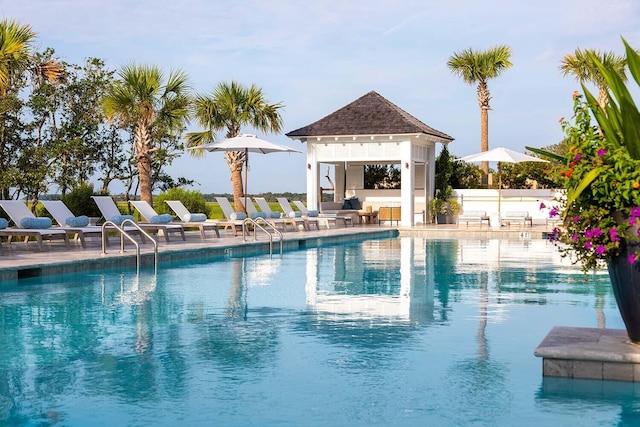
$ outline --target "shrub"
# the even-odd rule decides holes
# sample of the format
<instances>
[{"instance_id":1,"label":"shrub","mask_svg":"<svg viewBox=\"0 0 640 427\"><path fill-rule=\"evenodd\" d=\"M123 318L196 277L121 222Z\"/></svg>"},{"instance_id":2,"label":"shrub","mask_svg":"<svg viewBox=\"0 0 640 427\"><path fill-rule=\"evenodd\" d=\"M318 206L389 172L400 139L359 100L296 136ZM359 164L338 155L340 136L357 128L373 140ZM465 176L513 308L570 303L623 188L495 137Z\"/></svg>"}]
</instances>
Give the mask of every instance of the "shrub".
<instances>
[{"instance_id":1,"label":"shrub","mask_svg":"<svg viewBox=\"0 0 640 427\"><path fill-rule=\"evenodd\" d=\"M74 215L85 215L89 217L101 217L101 213L91 196L95 194L93 184L83 183L72 189L69 193L68 193L61 197L61 199Z\"/></svg>"},{"instance_id":2,"label":"shrub","mask_svg":"<svg viewBox=\"0 0 640 427\"><path fill-rule=\"evenodd\" d=\"M154 198L154 208L157 213L160 214L168 213L174 215L174 213L165 202L167 200L180 200L188 210L193 213L203 213L207 214L207 217L210 217L209 207L207 205L204 196L199 191L193 190L188 190L178 187L174 187L160 194Z\"/></svg>"}]
</instances>

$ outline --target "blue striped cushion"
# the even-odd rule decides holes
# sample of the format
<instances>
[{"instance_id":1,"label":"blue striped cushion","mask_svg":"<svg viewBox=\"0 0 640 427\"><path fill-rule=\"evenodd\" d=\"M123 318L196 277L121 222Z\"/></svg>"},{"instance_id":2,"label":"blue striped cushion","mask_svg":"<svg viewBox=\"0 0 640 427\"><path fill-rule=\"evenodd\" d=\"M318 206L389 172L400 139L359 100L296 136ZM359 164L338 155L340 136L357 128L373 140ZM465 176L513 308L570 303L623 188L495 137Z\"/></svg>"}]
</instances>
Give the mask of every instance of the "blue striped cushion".
<instances>
[{"instance_id":1,"label":"blue striped cushion","mask_svg":"<svg viewBox=\"0 0 640 427\"><path fill-rule=\"evenodd\" d=\"M250 216L252 219L261 218L267 218L267 214L264 212L252 212Z\"/></svg>"},{"instance_id":2,"label":"blue striped cushion","mask_svg":"<svg viewBox=\"0 0 640 427\"><path fill-rule=\"evenodd\" d=\"M19 224L21 228L32 229L44 229L52 227L52 222L50 218L46 217L25 217L20 220L20 224Z\"/></svg>"},{"instance_id":3,"label":"blue striped cushion","mask_svg":"<svg viewBox=\"0 0 640 427\"><path fill-rule=\"evenodd\" d=\"M4 218L0 218L0 229L4 229L7 228L8 224L8 221Z\"/></svg>"},{"instance_id":4,"label":"blue striped cushion","mask_svg":"<svg viewBox=\"0 0 640 427\"><path fill-rule=\"evenodd\" d=\"M66 225L73 227L85 227L89 224L89 220L88 216L82 215L80 216L74 217L70 217L65 220Z\"/></svg>"},{"instance_id":5,"label":"blue striped cushion","mask_svg":"<svg viewBox=\"0 0 640 427\"><path fill-rule=\"evenodd\" d=\"M112 217L109 220L117 225L121 225L123 221L128 220L134 221L134 217L131 215L116 215Z\"/></svg>"},{"instance_id":6,"label":"blue striped cushion","mask_svg":"<svg viewBox=\"0 0 640 427\"><path fill-rule=\"evenodd\" d=\"M168 214L158 214L160 215L155 215L153 216L149 219L150 223L157 224L164 224L168 223L172 221L172 215Z\"/></svg>"},{"instance_id":7,"label":"blue striped cushion","mask_svg":"<svg viewBox=\"0 0 640 427\"><path fill-rule=\"evenodd\" d=\"M207 217L207 215L203 213L186 213L182 219L186 222L201 222L206 221Z\"/></svg>"},{"instance_id":8,"label":"blue striped cushion","mask_svg":"<svg viewBox=\"0 0 640 427\"><path fill-rule=\"evenodd\" d=\"M231 212L230 219L233 220L243 220L247 218L247 217L246 213L240 212L233 212L232 214Z\"/></svg>"}]
</instances>

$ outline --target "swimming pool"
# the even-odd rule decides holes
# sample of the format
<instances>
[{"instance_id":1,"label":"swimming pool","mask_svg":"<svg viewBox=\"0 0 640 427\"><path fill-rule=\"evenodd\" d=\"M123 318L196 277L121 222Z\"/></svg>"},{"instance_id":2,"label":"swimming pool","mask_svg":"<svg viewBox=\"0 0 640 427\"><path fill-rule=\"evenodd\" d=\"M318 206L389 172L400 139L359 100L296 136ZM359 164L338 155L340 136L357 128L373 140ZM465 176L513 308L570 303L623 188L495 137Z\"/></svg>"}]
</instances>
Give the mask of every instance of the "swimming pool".
<instances>
[{"instance_id":1,"label":"swimming pool","mask_svg":"<svg viewBox=\"0 0 640 427\"><path fill-rule=\"evenodd\" d=\"M215 261L200 260L162 266L158 274L108 271L59 277L32 278L0 289L0 425L128 426L215 425L304 426L543 425L636 425L640 420L640 389L631 383L541 378L541 362L532 351L555 325L623 328L605 275L592 276L586 284L581 272L561 258L545 240L435 240L401 237L286 252L283 258L256 257Z\"/></svg>"}]
</instances>

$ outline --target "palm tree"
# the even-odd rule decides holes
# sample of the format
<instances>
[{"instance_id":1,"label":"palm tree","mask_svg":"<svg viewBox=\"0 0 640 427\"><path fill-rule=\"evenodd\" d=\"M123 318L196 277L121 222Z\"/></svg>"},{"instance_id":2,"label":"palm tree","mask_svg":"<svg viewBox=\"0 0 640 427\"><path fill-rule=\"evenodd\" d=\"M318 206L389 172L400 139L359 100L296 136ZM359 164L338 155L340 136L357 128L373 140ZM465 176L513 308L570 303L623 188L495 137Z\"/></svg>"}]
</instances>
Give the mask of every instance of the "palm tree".
<instances>
[{"instance_id":1,"label":"palm tree","mask_svg":"<svg viewBox=\"0 0 640 427\"><path fill-rule=\"evenodd\" d=\"M617 55L612 52L601 52L597 50L577 48L574 53L565 55L561 62L560 69L564 76L573 75L579 82L583 84L587 82L593 83L598 89L598 104L604 110L609 101L607 91L608 86L604 77L594 62L588 56L593 55L607 68L614 70L620 77L623 81L627 80L625 69L626 69L626 58L621 55Z\"/></svg>"},{"instance_id":2,"label":"palm tree","mask_svg":"<svg viewBox=\"0 0 640 427\"><path fill-rule=\"evenodd\" d=\"M103 100L103 109L108 120L117 122L121 128L130 128L133 134L140 188L140 198L152 204L152 170L158 129L177 135L183 131L188 118L188 107L189 101L187 79L186 75L180 71L172 71L165 84L163 74L157 66L125 65L119 72L119 78L109 89Z\"/></svg>"},{"instance_id":3,"label":"palm tree","mask_svg":"<svg viewBox=\"0 0 640 427\"><path fill-rule=\"evenodd\" d=\"M0 97L6 96L8 90L11 88L13 79L23 75L25 71L30 72L34 78L43 78L49 81L54 81L62 74L62 67L56 62L51 60L44 63L35 63L31 45L35 39L36 35L29 25L22 25L16 21L7 19L3 19L0 23Z\"/></svg>"},{"instance_id":4,"label":"palm tree","mask_svg":"<svg viewBox=\"0 0 640 427\"><path fill-rule=\"evenodd\" d=\"M247 125L262 132L269 132L278 133L282 131L283 122L279 110L284 106L280 103L270 104L265 98L261 89L253 84L247 88L232 80L231 84L222 82L216 87L211 95L198 95L194 101L192 114L196 121L204 130L197 132L191 132L186 135L186 144L189 148L216 141L215 131L226 130L226 138L231 138L239 135L242 126ZM242 173L245 161L245 152L239 151L229 151L224 154L231 173L235 210L239 212L246 211L241 201L244 196ZM192 154L197 156L201 150L191 150Z\"/></svg>"},{"instance_id":5,"label":"palm tree","mask_svg":"<svg viewBox=\"0 0 640 427\"><path fill-rule=\"evenodd\" d=\"M480 107L481 129L480 133L481 145L481 151L488 151L489 146L488 141L488 112L491 108L489 103L491 98L489 89L487 84L487 80L499 76L501 72L511 67L512 63L510 62L511 50L508 46L501 45L489 49L485 51L475 51L471 48L453 54L449 59L447 63L450 70L455 74L461 77L465 83L472 85L477 83L477 93L478 103ZM488 162L482 162L482 168L484 175L488 174Z\"/></svg>"}]
</instances>

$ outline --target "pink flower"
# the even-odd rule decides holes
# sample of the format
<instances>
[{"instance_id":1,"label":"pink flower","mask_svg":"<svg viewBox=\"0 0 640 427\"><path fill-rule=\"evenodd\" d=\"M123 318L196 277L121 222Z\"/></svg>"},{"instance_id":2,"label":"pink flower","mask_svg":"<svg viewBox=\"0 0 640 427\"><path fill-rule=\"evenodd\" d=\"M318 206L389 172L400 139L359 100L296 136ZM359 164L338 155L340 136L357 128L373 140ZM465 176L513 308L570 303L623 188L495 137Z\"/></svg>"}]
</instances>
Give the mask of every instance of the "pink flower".
<instances>
[{"instance_id":1,"label":"pink flower","mask_svg":"<svg viewBox=\"0 0 640 427\"><path fill-rule=\"evenodd\" d=\"M619 235L618 237L618 232L617 228L613 228L609 230L610 238L612 242L615 242L620 240Z\"/></svg>"},{"instance_id":2,"label":"pink flower","mask_svg":"<svg viewBox=\"0 0 640 427\"><path fill-rule=\"evenodd\" d=\"M583 157L582 154L578 154L574 157L574 161L576 162L580 161Z\"/></svg>"},{"instance_id":3,"label":"pink flower","mask_svg":"<svg viewBox=\"0 0 640 427\"><path fill-rule=\"evenodd\" d=\"M577 242L579 239L579 235L577 234L573 234L571 238L572 238L572 240Z\"/></svg>"},{"instance_id":4,"label":"pink flower","mask_svg":"<svg viewBox=\"0 0 640 427\"><path fill-rule=\"evenodd\" d=\"M607 153L607 149L599 149L597 152L598 157L602 157Z\"/></svg>"},{"instance_id":5,"label":"pink flower","mask_svg":"<svg viewBox=\"0 0 640 427\"><path fill-rule=\"evenodd\" d=\"M597 246L596 250L596 254L600 256L604 254L606 250L604 245L601 244Z\"/></svg>"},{"instance_id":6,"label":"pink flower","mask_svg":"<svg viewBox=\"0 0 640 427\"><path fill-rule=\"evenodd\" d=\"M591 250L593 247L593 245L591 241L587 241L585 244L585 249L587 250Z\"/></svg>"},{"instance_id":7,"label":"pink flower","mask_svg":"<svg viewBox=\"0 0 640 427\"><path fill-rule=\"evenodd\" d=\"M636 260L636 255L634 254L630 254L627 259L630 264L634 264Z\"/></svg>"},{"instance_id":8,"label":"pink flower","mask_svg":"<svg viewBox=\"0 0 640 427\"><path fill-rule=\"evenodd\" d=\"M552 218L553 218L559 215L559 211L557 207L552 207L549 213L549 217Z\"/></svg>"},{"instance_id":9,"label":"pink flower","mask_svg":"<svg viewBox=\"0 0 640 427\"><path fill-rule=\"evenodd\" d=\"M574 216L572 219L574 224L578 224L579 223L581 219L580 216Z\"/></svg>"},{"instance_id":10,"label":"pink flower","mask_svg":"<svg viewBox=\"0 0 640 427\"><path fill-rule=\"evenodd\" d=\"M633 217L640 217L640 207L632 207L630 210L630 216Z\"/></svg>"},{"instance_id":11,"label":"pink flower","mask_svg":"<svg viewBox=\"0 0 640 427\"><path fill-rule=\"evenodd\" d=\"M541 202L539 208L541 210L545 208L546 208L546 206L544 202Z\"/></svg>"}]
</instances>

